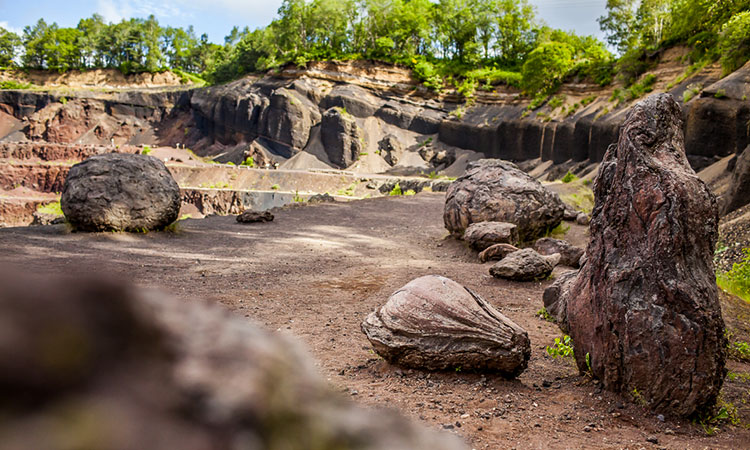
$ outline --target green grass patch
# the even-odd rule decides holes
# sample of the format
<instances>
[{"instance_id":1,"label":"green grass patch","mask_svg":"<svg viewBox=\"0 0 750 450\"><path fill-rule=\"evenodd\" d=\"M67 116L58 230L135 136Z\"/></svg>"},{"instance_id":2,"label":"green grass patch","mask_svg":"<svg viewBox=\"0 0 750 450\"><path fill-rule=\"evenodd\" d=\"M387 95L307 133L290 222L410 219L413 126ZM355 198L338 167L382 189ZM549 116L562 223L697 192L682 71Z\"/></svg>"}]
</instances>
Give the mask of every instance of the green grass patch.
<instances>
[{"instance_id":1,"label":"green grass patch","mask_svg":"<svg viewBox=\"0 0 750 450\"><path fill-rule=\"evenodd\" d=\"M549 229L544 233L544 237L549 237L560 238L564 237L566 233L570 230L569 226L562 223L562 222L555 227L551 229Z\"/></svg>"},{"instance_id":2,"label":"green grass patch","mask_svg":"<svg viewBox=\"0 0 750 450\"><path fill-rule=\"evenodd\" d=\"M148 155L152 152L152 148L150 146L146 145L145 145L142 150L141 154L144 155Z\"/></svg>"},{"instance_id":3,"label":"green grass patch","mask_svg":"<svg viewBox=\"0 0 750 450\"><path fill-rule=\"evenodd\" d=\"M29 89L33 86L29 83L24 83L14 80L6 80L4 81L0 81L0 90L22 90Z\"/></svg>"},{"instance_id":4,"label":"green grass patch","mask_svg":"<svg viewBox=\"0 0 750 450\"><path fill-rule=\"evenodd\" d=\"M737 296L750 303L750 248L745 248L743 251L745 255L742 261L733 264L733 267L729 271L717 274L717 284L720 288L729 293Z\"/></svg>"},{"instance_id":5,"label":"green grass patch","mask_svg":"<svg viewBox=\"0 0 750 450\"><path fill-rule=\"evenodd\" d=\"M37 208L37 212L42 214L46 214L58 216L63 216L64 214L61 208L61 201L57 201L49 203L42 205L40 204Z\"/></svg>"}]
</instances>

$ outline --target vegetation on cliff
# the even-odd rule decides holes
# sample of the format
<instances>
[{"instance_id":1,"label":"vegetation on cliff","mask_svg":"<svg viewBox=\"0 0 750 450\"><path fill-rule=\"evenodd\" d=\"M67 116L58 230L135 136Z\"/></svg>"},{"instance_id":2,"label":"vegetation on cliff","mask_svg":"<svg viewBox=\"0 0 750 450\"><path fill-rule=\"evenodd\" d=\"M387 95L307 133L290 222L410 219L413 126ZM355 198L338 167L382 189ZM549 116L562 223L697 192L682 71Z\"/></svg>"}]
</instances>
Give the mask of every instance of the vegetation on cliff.
<instances>
[{"instance_id":1,"label":"vegetation on cliff","mask_svg":"<svg viewBox=\"0 0 750 450\"><path fill-rule=\"evenodd\" d=\"M128 72L157 71L169 68L198 74L214 83L229 81L248 73L264 71L291 63L301 66L312 60L373 59L409 66L426 86L437 91L450 84L468 99L476 89L490 89L499 84L514 86L534 95L551 93L565 80L583 80L606 85L618 75L630 86L649 68L662 48L678 45L690 46L689 62L697 65L720 60L727 73L736 69L750 58L750 0L607 0L607 14L598 20L611 48L622 54L618 60L599 39L550 28L536 17L534 7L525 0L284 0L276 18L268 26L253 30L235 27L221 45L209 42L205 34L198 38L193 28L162 27L154 17L107 23L98 14L80 21L76 28L63 28L40 19L20 36L0 28L0 67L16 65L29 69L67 70L111 67Z\"/></svg>"}]
</instances>

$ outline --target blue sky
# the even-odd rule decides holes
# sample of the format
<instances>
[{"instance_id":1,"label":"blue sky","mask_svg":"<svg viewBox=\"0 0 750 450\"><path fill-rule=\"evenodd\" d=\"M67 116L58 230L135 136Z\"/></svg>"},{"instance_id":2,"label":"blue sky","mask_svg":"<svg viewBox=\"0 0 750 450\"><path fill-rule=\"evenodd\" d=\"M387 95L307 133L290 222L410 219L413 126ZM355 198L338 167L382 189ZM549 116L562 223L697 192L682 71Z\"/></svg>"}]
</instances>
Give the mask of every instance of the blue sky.
<instances>
[{"instance_id":1,"label":"blue sky","mask_svg":"<svg viewBox=\"0 0 750 450\"><path fill-rule=\"evenodd\" d=\"M75 26L80 18L88 17L97 12L110 22L132 17L146 17L153 13L162 25L185 27L192 24L197 34L207 33L211 41L221 43L233 26L256 28L267 24L273 19L282 0L118 0L33 0L29 2L14 0L0 0L0 26L20 33L24 26L35 23L40 17L49 22L56 22L61 26ZM538 16L552 27L575 31L580 34L592 34L602 38L596 18L604 14L606 0L530 0L537 8Z\"/></svg>"}]
</instances>

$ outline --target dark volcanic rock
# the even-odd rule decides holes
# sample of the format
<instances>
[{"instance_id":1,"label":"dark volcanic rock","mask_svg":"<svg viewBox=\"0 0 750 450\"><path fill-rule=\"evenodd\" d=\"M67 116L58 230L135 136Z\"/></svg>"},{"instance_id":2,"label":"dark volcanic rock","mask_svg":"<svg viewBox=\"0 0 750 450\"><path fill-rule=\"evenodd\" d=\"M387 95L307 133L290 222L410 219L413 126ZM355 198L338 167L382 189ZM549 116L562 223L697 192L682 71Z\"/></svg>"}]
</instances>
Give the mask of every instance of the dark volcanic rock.
<instances>
[{"instance_id":1,"label":"dark volcanic rock","mask_svg":"<svg viewBox=\"0 0 750 450\"><path fill-rule=\"evenodd\" d=\"M274 149L284 156L289 157L297 153L307 144L311 129L314 125L320 121L320 114L317 107L308 99L284 88L279 88L274 91L270 98L270 105L262 112L262 131L261 135L269 139L275 145Z\"/></svg>"},{"instance_id":2,"label":"dark volcanic rock","mask_svg":"<svg viewBox=\"0 0 750 450\"><path fill-rule=\"evenodd\" d=\"M572 245L566 241L552 238L542 238L536 241L533 248L542 255L551 255L557 253L561 255L560 264L576 268L579 268L579 261L584 252L584 249Z\"/></svg>"},{"instance_id":3,"label":"dark volcanic rock","mask_svg":"<svg viewBox=\"0 0 750 450\"><path fill-rule=\"evenodd\" d=\"M358 408L336 393L317 374L313 360L289 338L268 331L215 305L169 298L154 292L136 291L131 283L110 282L98 277L90 279L68 279L21 276L4 270L0 275L0 317L4 319L0 344L0 392L5 410L14 412L0 423L4 449L55 449L73 447L113 450L145 448L194 450L228 448L267 449L303 449L313 445L322 449L410 449L449 450L466 448L456 437L418 427L389 411L376 412ZM71 425L71 420L84 420L86 425Z\"/></svg>"},{"instance_id":4,"label":"dark volcanic rock","mask_svg":"<svg viewBox=\"0 0 750 450\"><path fill-rule=\"evenodd\" d=\"M591 227L591 240L586 251L587 259L569 289L571 293L567 302L567 316L579 370L587 370L586 355L590 360L591 372L609 390L624 392L636 390L650 408L686 417L713 404L720 390L725 373L726 341L712 262L717 233L718 218L715 198L690 167L685 156L680 108L669 94L651 95L634 107L623 125L617 147L609 149L595 182L595 205Z\"/></svg>"},{"instance_id":5,"label":"dark volcanic rock","mask_svg":"<svg viewBox=\"0 0 750 450\"><path fill-rule=\"evenodd\" d=\"M322 108L327 110L333 107L337 107L345 109L347 113L356 117L365 118L371 117L385 102L371 93L370 91L359 86L351 84L340 84L335 86L323 100L321 104Z\"/></svg>"},{"instance_id":6,"label":"dark volcanic rock","mask_svg":"<svg viewBox=\"0 0 750 450\"><path fill-rule=\"evenodd\" d=\"M558 195L548 190L537 181L509 162L501 160L481 160L469 164L466 173L451 184L447 193L443 219L445 226L454 236L461 236L469 225L476 222L493 221L513 223L518 227L518 236L522 241L534 239L549 229L556 227L562 220L565 207Z\"/></svg>"},{"instance_id":7,"label":"dark volcanic rock","mask_svg":"<svg viewBox=\"0 0 750 450\"><path fill-rule=\"evenodd\" d=\"M530 354L530 343L526 331L504 316L474 292L447 278L435 274L415 279L391 295L387 303L377 311L370 314L362 324L362 329L378 354L392 363L420 369L437 370L461 368L465 370L478 370L496 372L512 377L519 375L526 368Z\"/></svg>"},{"instance_id":8,"label":"dark volcanic rock","mask_svg":"<svg viewBox=\"0 0 750 450\"><path fill-rule=\"evenodd\" d=\"M723 199L722 215L726 215L747 204L750 203L750 147L747 147L736 159L728 191Z\"/></svg>"},{"instance_id":9,"label":"dark volcanic rock","mask_svg":"<svg viewBox=\"0 0 750 450\"><path fill-rule=\"evenodd\" d=\"M378 148L382 156L388 164L392 166L396 165L402 156L404 151L404 148L401 142L393 135L389 134L378 142Z\"/></svg>"},{"instance_id":10,"label":"dark volcanic rock","mask_svg":"<svg viewBox=\"0 0 750 450\"><path fill-rule=\"evenodd\" d=\"M331 162L341 168L345 168L349 166L358 159L363 145L361 132L354 118L346 112L338 107L334 107L326 111L321 122L321 139L326 152Z\"/></svg>"},{"instance_id":11,"label":"dark volcanic rock","mask_svg":"<svg viewBox=\"0 0 750 450\"><path fill-rule=\"evenodd\" d=\"M307 203L313 204L318 203L333 203L336 201L334 197L327 193L324 193L320 194L316 194L308 198Z\"/></svg>"},{"instance_id":12,"label":"dark volcanic rock","mask_svg":"<svg viewBox=\"0 0 750 450\"><path fill-rule=\"evenodd\" d=\"M475 250L482 251L493 245L502 243L509 244L516 244L518 241L517 227L513 224L501 222L478 222L469 225L462 238Z\"/></svg>"},{"instance_id":13,"label":"dark volcanic rock","mask_svg":"<svg viewBox=\"0 0 750 450\"><path fill-rule=\"evenodd\" d=\"M252 211L245 211L237 216L236 221L242 223L248 223L269 222L274 220L274 215L269 211L260 212Z\"/></svg>"},{"instance_id":14,"label":"dark volcanic rock","mask_svg":"<svg viewBox=\"0 0 750 450\"><path fill-rule=\"evenodd\" d=\"M61 198L61 206L67 220L76 230L87 231L107 231L111 230L128 231L154 230L161 229L175 221L178 216L181 204L179 187L163 163L152 156L125 154L106 154L92 157L72 167L69 172L64 185Z\"/></svg>"},{"instance_id":15,"label":"dark volcanic rock","mask_svg":"<svg viewBox=\"0 0 750 450\"><path fill-rule=\"evenodd\" d=\"M479 256L481 262L485 262L495 260L502 260L506 256L511 253L515 252L519 250L518 248L510 244L505 243L501 243L492 245L481 252Z\"/></svg>"},{"instance_id":16,"label":"dark volcanic rock","mask_svg":"<svg viewBox=\"0 0 750 450\"><path fill-rule=\"evenodd\" d=\"M532 249L526 248L509 254L489 269L490 274L497 278L502 278L517 281L532 281L547 278L555 267L559 262L561 255L557 254L546 256L541 255Z\"/></svg>"}]
</instances>

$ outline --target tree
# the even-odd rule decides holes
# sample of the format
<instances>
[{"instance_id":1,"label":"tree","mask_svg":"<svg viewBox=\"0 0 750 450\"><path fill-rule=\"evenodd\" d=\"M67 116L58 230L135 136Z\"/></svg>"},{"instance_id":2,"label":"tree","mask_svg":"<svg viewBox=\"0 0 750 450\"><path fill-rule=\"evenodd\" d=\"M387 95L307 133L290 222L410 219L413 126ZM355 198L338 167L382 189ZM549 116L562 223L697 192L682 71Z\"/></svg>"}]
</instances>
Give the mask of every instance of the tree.
<instances>
[{"instance_id":1,"label":"tree","mask_svg":"<svg viewBox=\"0 0 750 450\"><path fill-rule=\"evenodd\" d=\"M566 43L556 42L546 42L541 44L529 54L528 58L523 65L522 72L524 89L529 93L535 95L540 93L544 94L548 94L558 87L564 77L574 66L574 55L575 49L570 45Z\"/></svg>"},{"instance_id":2,"label":"tree","mask_svg":"<svg viewBox=\"0 0 750 450\"><path fill-rule=\"evenodd\" d=\"M607 15L599 18L600 29L606 34L606 38L610 45L614 46L620 53L624 53L634 46L637 40L637 23L635 13L635 6L638 0L607 0Z\"/></svg>"},{"instance_id":3,"label":"tree","mask_svg":"<svg viewBox=\"0 0 750 450\"><path fill-rule=\"evenodd\" d=\"M20 45L21 41L18 35L5 29L0 26L0 67L8 67L14 65L14 61L17 49Z\"/></svg>"}]
</instances>

